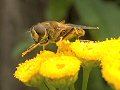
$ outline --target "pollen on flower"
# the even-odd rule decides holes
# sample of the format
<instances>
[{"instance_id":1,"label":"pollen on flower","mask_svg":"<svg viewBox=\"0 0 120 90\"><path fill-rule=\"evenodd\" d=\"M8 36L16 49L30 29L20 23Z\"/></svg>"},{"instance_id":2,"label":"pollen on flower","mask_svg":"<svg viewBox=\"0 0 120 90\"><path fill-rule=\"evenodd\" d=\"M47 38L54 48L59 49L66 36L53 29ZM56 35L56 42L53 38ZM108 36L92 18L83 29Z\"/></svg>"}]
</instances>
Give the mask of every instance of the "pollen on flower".
<instances>
[{"instance_id":1,"label":"pollen on flower","mask_svg":"<svg viewBox=\"0 0 120 90\"><path fill-rule=\"evenodd\" d=\"M40 73L42 75L45 77L52 79L57 79L67 77L73 76L77 74L80 68L80 64L81 64L80 60L79 60L75 57L70 56L66 56L62 55L63 56L58 56L51 58L50 58L43 63L41 64Z\"/></svg>"},{"instance_id":2,"label":"pollen on flower","mask_svg":"<svg viewBox=\"0 0 120 90\"><path fill-rule=\"evenodd\" d=\"M101 61L102 70L102 74L105 80L109 83L115 86L116 89L119 90L120 88L120 39L119 38L117 39L113 39L109 40L107 39L106 41L100 42L103 44L103 48L106 48L103 50L105 50L103 58Z\"/></svg>"},{"instance_id":3,"label":"pollen on flower","mask_svg":"<svg viewBox=\"0 0 120 90\"><path fill-rule=\"evenodd\" d=\"M113 52L112 53L108 53L110 54L105 56L104 57L101 64L102 66L102 74L105 80L109 83L113 85L114 85L117 90L120 90L120 53L115 52L117 53Z\"/></svg>"},{"instance_id":4,"label":"pollen on flower","mask_svg":"<svg viewBox=\"0 0 120 90\"><path fill-rule=\"evenodd\" d=\"M120 39L118 38L119 39L115 39L111 38L111 40L105 39L107 40L100 43L103 45L104 52L104 56L110 55L108 54L110 53L114 53L115 52L119 53L120 51Z\"/></svg>"},{"instance_id":5,"label":"pollen on flower","mask_svg":"<svg viewBox=\"0 0 120 90\"><path fill-rule=\"evenodd\" d=\"M34 58L29 60L27 60L23 63L18 65L20 66L17 67L17 71L16 69L14 76L21 81L25 83L26 82L27 82L36 76L38 76L41 63L45 61L46 59L47 61L46 56L48 58L56 56L54 55L56 54L50 51L41 51L40 54L36 54L38 55Z\"/></svg>"},{"instance_id":6,"label":"pollen on flower","mask_svg":"<svg viewBox=\"0 0 120 90\"><path fill-rule=\"evenodd\" d=\"M48 58L56 56L55 55L55 53L54 52L43 50L45 51L40 51L40 53L39 55L38 53L39 57L46 58L47 57Z\"/></svg>"},{"instance_id":7,"label":"pollen on flower","mask_svg":"<svg viewBox=\"0 0 120 90\"><path fill-rule=\"evenodd\" d=\"M39 58L33 58L35 59L27 60L23 63L18 65L20 66L17 67L17 71L16 69L14 76L21 81L25 83L26 82L27 82L33 77L37 74L38 74L39 66L40 66L40 62L41 62Z\"/></svg>"},{"instance_id":8,"label":"pollen on flower","mask_svg":"<svg viewBox=\"0 0 120 90\"><path fill-rule=\"evenodd\" d=\"M65 55L63 54L70 56L75 56L75 54L71 49L70 47L71 43L72 42L70 42L67 40L68 41L64 40L63 41L57 42L58 49L57 50L57 54L59 54L63 55L61 54Z\"/></svg>"},{"instance_id":9,"label":"pollen on flower","mask_svg":"<svg viewBox=\"0 0 120 90\"><path fill-rule=\"evenodd\" d=\"M101 52L102 46L99 42L95 42L91 41L86 42L82 41L84 42L77 40L70 45L70 46L72 50L76 55L79 59L84 60L100 60L102 57L102 53Z\"/></svg>"},{"instance_id":10,"label":"pollen on flower","mask_svg":"<svg viewBox=\"0 0 120 90\"><path fill-rule=\"evenodd\" d=\"M98 41L94 42L95 41L83 41L77 40L74 42L64 41L66 40L57 43L58 47L58 49L57 53L60 54L72 56L74 56L80 59L81 60L85 61L92 60L102 60L102 58L106 55L110 53L108 52L113 52L115 51L120 52L119 49L120 51L120 39L115 39L111 38L111 40L106 39L105 41L100 41L102 42Z\"/></svg>"}]
</instances>

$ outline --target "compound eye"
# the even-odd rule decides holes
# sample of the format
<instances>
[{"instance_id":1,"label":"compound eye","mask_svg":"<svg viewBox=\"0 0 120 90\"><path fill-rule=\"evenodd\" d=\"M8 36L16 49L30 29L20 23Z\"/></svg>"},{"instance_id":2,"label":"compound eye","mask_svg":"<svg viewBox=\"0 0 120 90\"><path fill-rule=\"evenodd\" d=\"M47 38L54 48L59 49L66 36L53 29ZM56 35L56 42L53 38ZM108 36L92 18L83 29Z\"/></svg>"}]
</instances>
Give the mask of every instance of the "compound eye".
<instances>
[{"instance_id":1,"label":"compound eye","mask_svg":"<svg viewBox=\"0 0 120 90\"><path fill-rule=\"evenodd\" d=\"M31 31L31 35L35 42L39 42L39 36L34 29L34 26L33 29Z\"/></svg>"},{"instance_id":2,"label":"compound eye","mask_svg":"<svg viewBox=\"0 0 120 90\"><path fill-rule=\"evenodd\" d=\"M38 24L34 26L34 29L38 35L43 36L45 35L45 27L39 23Z\"/></svg>"},{"instance_id":3,"label":"compound eye","mask_svg":"<svg viewBox=\"0 0 120 90\"><path fill-rule=\"evenodd\" d=\"M40 42L42 40L46 33L46 29L45 28L41 23L39 23L33 27L31 31L32 35L32 39L33 38L35 42Z\"/></svg>"}]
</instances>

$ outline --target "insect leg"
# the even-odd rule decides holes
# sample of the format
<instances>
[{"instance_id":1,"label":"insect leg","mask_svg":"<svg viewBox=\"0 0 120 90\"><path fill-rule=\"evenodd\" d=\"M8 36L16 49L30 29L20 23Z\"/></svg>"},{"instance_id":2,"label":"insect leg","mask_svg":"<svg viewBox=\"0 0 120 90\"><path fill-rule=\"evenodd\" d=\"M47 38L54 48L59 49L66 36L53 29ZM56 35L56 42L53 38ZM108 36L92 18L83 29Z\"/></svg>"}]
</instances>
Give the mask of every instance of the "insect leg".
<instances>
[{"instance_id":1,"label":"insect leg","mask_svg":"<svg viewBox=\"0 0 120 90\"><path fill-rule=\"evenodd\" d=\"M25 55L33 50L41 44L39 43L35 44L34 44L29 47L26 51L22 53L22 57L26 56Z\"/></svg>"},{"instance_id":2,"label":"insect leg","mask_svg":"<svg viewBox=\"0 0 120 90\"><path fill-rule=\"evenodd\" d=\"M45 45L41 46L43 47L43 52L45 49Z\"/></svg>"},{"instance_id":3,"label":"insect leg","mask_svg":"<svg viewBox=\"0 0 120 90\"><path fill-rule=\"evenodd\" d=\"M63 36L62 38L61 36L59 41L62 41L63 40Z\"/></svg>"},{"instance_id":4,"label":"insect leg","mask_svg":"<svg viewBox=\"0 0 120 90\"><path fill-rule=\"evenodd\" d=\"M77 40L81 39L80 38L80 36L77 29L75 29L75 32L77 36L76 37Z\"/></svg>"},{"instance_id":5,"label":"insect leg","mask_svg":"<svg viewBox=\"0 0 120 90\"><path fill-rule=\"evenodd\" d=\"M80 37L85 35L85 31L81 28L75 28L74 26L75 33L78 40Z\"/></svg>"},{"instance_id":6,"label":"insect leg","mask_svg":"<svg viewBox=\"0 0 120 90\"><path fill-rule=\"evenodd\" d=\"M27 50L35 46L37 44L32 44Z\"/></svg>"}]
</instances>

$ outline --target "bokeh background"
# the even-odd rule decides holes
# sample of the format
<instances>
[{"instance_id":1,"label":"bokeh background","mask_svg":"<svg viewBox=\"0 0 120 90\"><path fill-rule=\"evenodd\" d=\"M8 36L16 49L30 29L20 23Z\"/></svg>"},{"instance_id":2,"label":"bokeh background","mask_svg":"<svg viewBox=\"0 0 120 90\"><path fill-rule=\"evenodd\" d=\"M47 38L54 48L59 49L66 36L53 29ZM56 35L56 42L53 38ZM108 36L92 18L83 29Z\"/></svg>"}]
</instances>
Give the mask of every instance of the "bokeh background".
<instances>
[{"instance_id":1,"label":"bokeh background","mask_svg":"<svg viewBox=\"0 0 120 90\"><path fill-rule=\"evenodd\" d=\"M31 26L39 22L53 20L60 21L64 20L68 23L79 24L91 26L97 26L101 29L97 30L86 30L86 34L84 38L83 39L97 40L102 41L100 40L105 40L105 38L109 38L113 37L114 38L118 38L120 35L120 0L0 0L0 90L37 90L37 88L29 87L26 86L22 83L15 79L13 75L19 63L24 62L25 59L31 58L37 54L35 53L42 49L41 48L41 47L38 48L32 52L26 57L25 58L21 58L21 53L27 49L32 43L34 43L28 32L27 34L27 32ZM98 67L97 67L92 70L92 71L90 75L88 86L88 90L114 90L109 86L108 86L107 82L103 80L100 70L102 68ZM77 82L76 81L76 86L77 90L81 90L82 75L82 71L80 71L79 78ZM54 45L49 45L46 49L55 50Z\"/></svg>"}]
</instances>

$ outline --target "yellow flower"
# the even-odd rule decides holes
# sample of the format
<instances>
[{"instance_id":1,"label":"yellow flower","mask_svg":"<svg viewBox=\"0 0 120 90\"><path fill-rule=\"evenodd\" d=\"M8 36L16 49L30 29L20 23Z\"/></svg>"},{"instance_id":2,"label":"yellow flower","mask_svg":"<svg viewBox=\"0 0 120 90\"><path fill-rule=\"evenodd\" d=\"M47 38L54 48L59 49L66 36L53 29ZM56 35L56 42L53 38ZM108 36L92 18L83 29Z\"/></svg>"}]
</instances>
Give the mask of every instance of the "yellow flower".
<instances>
[{"instance_id":1,"label":"yellow flower","mask_svg":"<svg viewBox=\"0 0 120 90\"><path fill-rule=\"evenodd\" d=\"M74 84L77 79L78 74L80 67L81 62L76 57L70 56L60 55L56 55L56 57L48 58L48 60L47 60L43 63L41 64L40 73L41 75L45 77L46 82L56 88L60 88L59 89L61 88L61 90L65 90L64 89L69 87L69 86Z\"/></svg>"},{"instance_id":2,"label":"yellow flower","mask_svg":"<svg viewBox=\"0 0 120 90\"><path fill-rule=\"evenodd\" d=\"M68 55L77 57L81 60L83 61L96 60L100 60L107 54L112 51L112 52L115 51L115 52L118 51L119 53L120 47L120 39L112 39L110 40L106 39L105 41L99 42L87 41L85 42L81 40L82 41L78 40L77 40L74 42L64 41L60 41L62 42L57 43L58 47L58 52L56 53L65 54L63 55Z\"/></svg>"},{"instance_id":3,"label":"yellow flower","mask_svg":"<svg viewBox=\"0 0 120 90\"><path fill-rule=\"evenodd\" d=\"M43 50L45 51L40 51L40 54L38 54L40 59L41 57L42 59L45 58L43 59L54 57L56 54L54 52Z\"/></svg>"},{"instance_id":4,"label":"yellow flower","mask_svg":"<svg viewBox=\"0 0 120 90\"><path fill-rule=\"evenodd\" d=\"M33 58L35 59L27 60L23 63L18 65L20 66L16 68L18 69L17 70L14 75L15 75L15 77L19 79L21 81L25 83L26 82L27 82L33 77L38 74L38 72L41 60L37 58Z\"/></svg>"},{"instance_id":5,"label":"yellow flower","mask_svg":"<svg viewBox=\"0 0 120 90\"><path fill-rule=\"evenodd\" d=\"M72 84L76 81L81 62L75 57L71 56L67 56L53 53L54 52L48 51L44 51L40 52L40 54L36 54L38 55L34 58L29 60L27 60L23 63L18 66L16 71L15 72L14 76L22 82L26 84L27 85L36 87L40 87L40 89L43 84L43 82L52 83L53 85L53 82L47 82L52 80L53 80L56 85L56 82L58 86L62 84L59 83L61 83L66 86L67 85L69 86L72 82ZM49 86L48 83L47 85ZM44 88L43 90L45 90Z\"/></svg>"},{"instance_id":6,"label":"yellow flower","mask_svg":"<svg viewBox=\"0 0 120 90\"><path fill-rule=\"evenodd\" d=\"M103 58L102 63L102 74L105 79L108 83L113 84L117 90L120 90L120 53L116 53L112 52L114 53L109 53L109 55L107 55Z\"/></svg>"},{"instance_id":7,"label":"yellow flower","mask_svg":"<svg viewBox=\"0 0 120 90\"><path fill-rule=\"evenodd\" d=\"M76 57L68 56L58 56L60 55L57 56L52 58L48 58L48 60L47 60L43 63L41 64L40 73L42 75L45 77L52 79L57 79L67 77L73 76L77 73L78 73L80 67L80 63L81 63Z\"/></svg>"},{"instance_id":8,"label":"yellow flower","mask_svg":"<svg viewBox=\"0 0 120 90\"><path fill-rule=\"evenodd\" d=\"M120 51L120 39L118 38L119 39L115 39L111 38L111 40L105 39L107 40L100 43L104 46L102 47L104 51L103 50L104 56L110 55L108 54L110 53L114 53L115 52L119 53Z\"/></svg>"},{"instance_id":9,"label":"yellow flower","mask_svg":"<svg viewBox=\"0 0 120 90\"><path fill-rule=\"evenodd\" d=\"M70 42L67 40L68 41L64 40L63 41L57 42L58 49L57 50L57 54L63 55L74 56L75 56L75 53L71 50L70 45L73 43L71 42Z\"/></svg>"},{"instance_id":10,"label":"yellow flower","mask_svg":"<svg viewBox=\"0 0 120 90\"><path fill-rule=\"evenodd\" d=\"M73 42L70 47L71 47L72 51L75 52L76 56L79 58L81 58L79 59L84 61L85 59L86 61L89 60L100 60L102 58L102 54L101 49L102 51L102 45L98 42L89 41L87 42L81 42L77 40L78 41Z\"/></svg>"},{"instance_id":11,"label":"yellow flower","mask_svg":"<svg viewBox=\"0 0 120 90\"><path fill-rule=\"evenodd\" d=\"M90 41L86 42L82 41L84 42L77 40L75 42L63 41L62 41L57 44L58 46L58 52L56 53L65 54L63 55L68 55L77 57L81 60L83 61L94 60L100 60L102 57L102 51L101 53L102 48L102 44L99 43L101 42L96 42Z\"/></svg>"},{"instance_id":12,"label":"yellow flower","mask_svg":"<svg viewBox=\"0 0 120 90\"><path fill-rule=\"evenodd\" d=\"M108 40L101 42L103 45L104 50L105 50L103 58L101 61L102 69L102 74L106 81L111 84L114 85L117 90L120 90L120 39L110 39L112 40Z\"/></svg>"},{"instance_id":13,"label":"yellow flower","mask_svg":"<svg viewBox=\"0 0 120 90\"><path fill-rule=\"evenodd\" d=\"M36 54L38 55L34 58L29 60L27 60L23 63L18 65L20 66L17 67L17 71L16 69L14 76L22 82L28 85L30 85L34 86L38 83L36 82L39 82L39 84L43 82L42 79L44 78L39 74L39 70L42 62L45 62L43 61L48 60L46 59L52 57L56 54L55 53L48 51L41 51L40 54Z\"/></svg>"}]
</instances>

